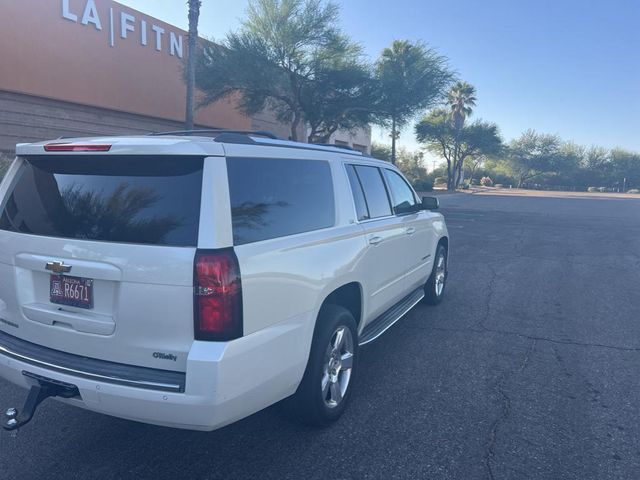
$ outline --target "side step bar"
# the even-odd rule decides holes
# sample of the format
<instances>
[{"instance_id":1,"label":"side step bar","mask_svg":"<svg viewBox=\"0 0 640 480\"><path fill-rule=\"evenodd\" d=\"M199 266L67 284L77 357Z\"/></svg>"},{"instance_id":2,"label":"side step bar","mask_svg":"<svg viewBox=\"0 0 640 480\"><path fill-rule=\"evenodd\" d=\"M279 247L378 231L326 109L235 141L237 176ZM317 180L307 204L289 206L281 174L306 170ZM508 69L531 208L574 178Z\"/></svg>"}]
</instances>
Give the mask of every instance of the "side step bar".
<instances>
[{"instance_id":1,"label":"side step bar","mask_svg":"<svg viewBox=\"0 0 640 480\"><path fill-rule=\"evenodd\" d=\"M373 341L379 337L408 312L425 297L424 290L421 286L370 323L366 325L360 336L359 345L364 345Z\"/></svg>"}]
</instances>

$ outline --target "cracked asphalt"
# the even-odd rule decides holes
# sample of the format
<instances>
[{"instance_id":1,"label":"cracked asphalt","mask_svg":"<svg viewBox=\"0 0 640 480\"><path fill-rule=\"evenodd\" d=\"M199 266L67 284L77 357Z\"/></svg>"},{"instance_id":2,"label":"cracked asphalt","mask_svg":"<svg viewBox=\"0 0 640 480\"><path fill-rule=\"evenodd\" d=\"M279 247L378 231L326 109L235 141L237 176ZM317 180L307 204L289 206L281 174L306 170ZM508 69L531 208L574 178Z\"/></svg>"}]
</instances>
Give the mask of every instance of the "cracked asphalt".
<instances>
[{"instance_id":1,"label":"cracked asphalt","mask_svg":"<svg viewBox=\"0 0 640 480\"><path fill-rule=\"evenodd\" d=\"M351 406L338 424L318 431L291 423L278 405L219 431L204 433L169 430L102 416L49 401L43 404L32 424L13 438L0 433L0 479L183 479L334 479L639 479L640 470L640 199L628 199L463 194L440 197L452 239L451 269L446 300L438 307L418 306L376 342L362 349ZM0 380L0 407L12 405L24 398L24 392Z\"/></svg>"}]
</instances>

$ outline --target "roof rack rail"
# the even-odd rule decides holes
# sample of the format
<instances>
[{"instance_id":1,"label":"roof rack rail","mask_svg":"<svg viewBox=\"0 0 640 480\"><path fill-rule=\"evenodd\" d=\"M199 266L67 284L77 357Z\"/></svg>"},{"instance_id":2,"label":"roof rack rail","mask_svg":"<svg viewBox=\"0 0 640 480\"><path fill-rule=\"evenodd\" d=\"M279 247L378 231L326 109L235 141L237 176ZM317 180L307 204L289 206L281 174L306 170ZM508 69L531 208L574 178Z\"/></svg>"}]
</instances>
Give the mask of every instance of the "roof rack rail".
<instances>
[{"instance_id":1,"label":"roof rack rail","mask_svg":"<svg viewBox=\"0 0 640 480\"><path fill-rule=\"evenodd\" d=\"M149 136L205 136L209 135L214 136L225 134L247 135L260 136L276 140L280 140L277 136L271 132L267 131L254 131L211 128L211 129L178 130L177 131L159 132L150 133Z\"/></svg>"},{"instance_id":2,"label":"roof rack rail","mask_svg":"<svg viewBox=\"0 0 640 480\"><path fill-rule=\"evenodd\" d=\"M319 146L337 148L356 152L360 152L357 150L347 145L334 144L326 143L315 143L312 145L317 145Z\"/></svg>"}]
</instances>

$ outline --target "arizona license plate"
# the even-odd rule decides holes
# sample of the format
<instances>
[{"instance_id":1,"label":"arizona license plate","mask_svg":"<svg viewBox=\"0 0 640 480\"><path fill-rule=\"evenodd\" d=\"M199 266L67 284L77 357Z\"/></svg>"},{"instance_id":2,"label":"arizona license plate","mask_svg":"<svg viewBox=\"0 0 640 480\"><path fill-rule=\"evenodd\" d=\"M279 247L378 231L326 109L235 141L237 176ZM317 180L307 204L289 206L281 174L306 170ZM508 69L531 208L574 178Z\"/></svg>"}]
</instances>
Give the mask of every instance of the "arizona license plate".
<instances>
[{"instance_id":1,"label":"arizona license plate","mask_svg":"<svg viewBox=\"0 0 640 480\"><path fill-rule=\"evenodd\" d=\"M60 275L51 275L50 280L50 300L52 303L70 306L87 309L91 309L94 307L93 288L93 279Z\"/></svg>"}]
</instances>

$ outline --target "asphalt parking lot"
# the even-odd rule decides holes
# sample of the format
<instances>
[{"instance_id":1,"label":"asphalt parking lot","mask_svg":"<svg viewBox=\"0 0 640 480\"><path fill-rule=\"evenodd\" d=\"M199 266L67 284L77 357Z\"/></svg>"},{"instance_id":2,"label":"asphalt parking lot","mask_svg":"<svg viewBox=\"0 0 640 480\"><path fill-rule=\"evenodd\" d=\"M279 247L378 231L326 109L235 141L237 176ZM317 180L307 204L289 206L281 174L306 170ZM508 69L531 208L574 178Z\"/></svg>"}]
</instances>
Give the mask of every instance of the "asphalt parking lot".
<instances>
[{"instance_id":1,"label":"asphalt parking lot","mask_svg":"<svg viewBox=\"0 0 640 480\"><path fill-rule=\"evenodd\" d=\"M102 416L49 401L41 406L33 423L13 438L0 433L0 478L10 480L45 478L50 479L359 479L640 479L640 199L632 199L455 194L442 197L442 206L449 225L453 248L447 298L439 307L418 306L376 342L362 349L351 407L339 423L322 431L292 424L276 406L219 431L204 433L170 430ZM23 400L24 392L0 380L0 408Z\"/></svg>"}]
</instances>

